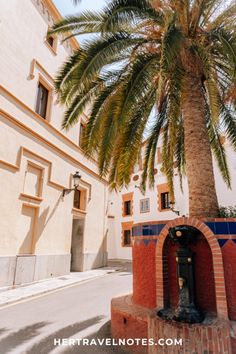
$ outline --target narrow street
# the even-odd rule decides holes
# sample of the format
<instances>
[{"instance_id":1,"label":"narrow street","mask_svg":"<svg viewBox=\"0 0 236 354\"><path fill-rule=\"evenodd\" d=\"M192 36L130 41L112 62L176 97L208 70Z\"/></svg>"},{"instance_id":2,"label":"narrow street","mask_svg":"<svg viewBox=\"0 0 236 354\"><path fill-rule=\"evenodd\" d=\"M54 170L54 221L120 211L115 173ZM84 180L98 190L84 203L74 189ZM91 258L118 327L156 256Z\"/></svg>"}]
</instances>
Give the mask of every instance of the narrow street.
<instances>
[{"instance_id":1,"label":"narrow street","mask_svg":"<svg viewBox=\"0 0 236 354\"><path fill-rule=\"evenodd\" d=\"M61 353L65 354L74 353L88 354L93 353L99 354L114 353L124 353L122 349L115 347L108 346L104 347L96 346L54 346L54 339L65 338L101 338L106 337L110 338L109 328L110 312L110 303L112 298L127 293L131 292L132 280L132 276L130 272L126 271L120 271L61 290L23 302L0 309L0 354L36 354Z\"/></svg>"}]
</instances>

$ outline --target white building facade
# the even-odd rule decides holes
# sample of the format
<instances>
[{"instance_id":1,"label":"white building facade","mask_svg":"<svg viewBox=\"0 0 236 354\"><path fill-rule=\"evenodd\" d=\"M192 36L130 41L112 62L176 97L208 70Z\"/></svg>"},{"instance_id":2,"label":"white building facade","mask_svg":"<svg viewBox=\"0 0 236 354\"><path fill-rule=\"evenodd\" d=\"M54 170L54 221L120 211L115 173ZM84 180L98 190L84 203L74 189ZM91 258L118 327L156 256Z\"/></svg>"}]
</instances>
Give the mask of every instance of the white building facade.
<instances>
[{"instance_id":1,"label":"white building facade","mask_svg":"<svg viewBox=\"0 0 236 354\"><path fill-rule=\"evenodd\" d=\"M1 188L0 209L0 266L1 270L0 287L10 287L68 273L72 270L79 271L105 266L107 260L106 237L107 182L99 177L95 161L86 159L79 145L83 126L87 118L84 113L79 122L67 133L60 131L64 110L58 103L53 87L53 79L59 68L71 52L78 47L78 43L73 39L62 45L60 38L46 38L47 31L54 22L59 20L61 16L51 0L12 0L1 2L1 17L0 30L1 34L0 77L0 184ZM77 192L72 192L62 197L63 189L73 187L72 175L78 170L82 177Z\"/></svg>"},{"instance_id":2,"label":"white building facade","mask_svg":"<svg viewBox=\"0 0 236 354\"><path fill-rule=\"evenodd\" d=\"M148 189L143 196L139 187L142 171L142 157L133 174L128 190L123 189L117 194L108 192L107 182L99 177L96 161L86 159L80 146L83 127L87 119L86 112L80 118L78 124L66 132L60 130L65 109L59 105L53 87L53 79L56 73L69 54L79 46L74 38L63 44L60 38L47 38L46 34L51 25L62 17L51 0L12 0L0 4L1 12L0 30L1 34L0 77L0 184L1 188L0 209L0 268L0 288L15 286L69 273L71 271L82 271L105 266L108 258L131 260L132 252L131 231L133 224L173 219L177 216L168 206L168 187L165 177L161 171L161 142L158 147L156 155L155 184L154 189ZM220 206L236 205L236 157L230 146L225 142L232 180L232 190L228 190L215 166L215 173L217 192ZM180 189L177 172L175 178L175 189L176 203L174 208L181 215L188 215L188 191L186 178L183 182L184 192ZM82 178L77 191L63 195L63 190L73 188L73 174L78 170Z\"/></svg>"},{"instance_id":3,"label":"white building facade","mask_svg":"<svg viewBox=\"0 0 236 354\"><path fill-rule=\"evenodd\" d=\"M134 172L128 189L123 189L117 194L113 193L110 197L108 226L109 224L108 235L108 250L109 258L114 259L132 259L132 225L141 224L144 228L146 223L152 223L174 219L179 215L183 215L188 216L188 187L186 178L183 178L183 191L181 191L178 174L176 169L174 178L175 204L172 208L175 212L172 211L169 206L169 189L164 175L161 171L162 164L161 157L161 153L162 149L160 140L157 148L155 166L155 184L153 189L148 189L144 195L141 192L139 187L142 173L142 163L144 156L145 145L142 149L140 162L136 167ZM213 162L216 187L219 205L223 207L236 206L236 154L228 142L222 136L222 142L225 148L231 177L231 189L228 189L221 176L215 160Z\"/></svg>"}]
</instances>

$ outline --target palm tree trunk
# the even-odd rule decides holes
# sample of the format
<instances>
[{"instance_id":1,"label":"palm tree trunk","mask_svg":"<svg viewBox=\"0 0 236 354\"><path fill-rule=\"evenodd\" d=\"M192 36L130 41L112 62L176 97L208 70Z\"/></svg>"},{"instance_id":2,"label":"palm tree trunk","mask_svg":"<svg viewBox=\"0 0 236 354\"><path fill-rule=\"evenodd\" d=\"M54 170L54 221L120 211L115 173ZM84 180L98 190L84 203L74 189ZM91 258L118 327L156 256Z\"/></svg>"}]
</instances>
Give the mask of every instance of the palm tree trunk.
<instances>
[{"instance_id":1,"label":"palm tree trunk","mask_svg":"<svg viewBox=\"0 0 236 354\"><path fill-rule=\"evenodd\" d=\"M189 215L196 217L218 217L219 209L217 198L215 184L211 149L207 130L204 98L204 94L202 86L201 78L187 74L184 81L184 89L182 101L184 124L185 153L186 165L186 172L188 180L189 194Z\"/></svg>"}]
</instances>

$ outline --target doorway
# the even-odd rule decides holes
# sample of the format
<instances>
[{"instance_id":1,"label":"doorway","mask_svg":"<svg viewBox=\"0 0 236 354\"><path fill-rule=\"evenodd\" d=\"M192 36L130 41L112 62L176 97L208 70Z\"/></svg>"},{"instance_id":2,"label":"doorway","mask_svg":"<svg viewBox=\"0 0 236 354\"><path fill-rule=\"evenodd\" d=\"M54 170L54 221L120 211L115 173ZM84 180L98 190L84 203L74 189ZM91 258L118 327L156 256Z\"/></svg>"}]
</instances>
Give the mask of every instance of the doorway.
<instances>
[{"instance_id":1,"label":"doorway","mask_svg":"<svg viewBox=\"0 0 236 354\"><path fill-rule=\"evenodd\" d=\"M78 272L83 271L83 252L84 234L85 218L79 218L73 219L72 232L71 254L71 271L74 272Z\"/></svg>"}]
</instances>

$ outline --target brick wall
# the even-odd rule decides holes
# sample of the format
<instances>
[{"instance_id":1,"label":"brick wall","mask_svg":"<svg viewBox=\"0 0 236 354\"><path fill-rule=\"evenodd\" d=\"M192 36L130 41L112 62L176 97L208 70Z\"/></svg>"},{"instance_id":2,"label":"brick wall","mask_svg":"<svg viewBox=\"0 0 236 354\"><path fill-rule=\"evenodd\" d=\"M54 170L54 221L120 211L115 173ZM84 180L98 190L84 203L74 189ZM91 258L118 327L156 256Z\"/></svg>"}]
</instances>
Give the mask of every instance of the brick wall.
<instances>
[{"instance_id":1,"label":"brick wall","mask_svg":"<svg viewBox=\"0 0 236 354\"><path fill-rule=\"evenodd\" d=\"M148 338L164 336L169 336L168 331L171 331L171 336L184 337L186 341L185 349L188 354L204 352L209 353L223 353L228 354L236 352L236 231L236 219L214 219L200 220L193 218L182 218L169 221L151 222L147 225L138 224L133 226L133 303L129 305L129 311L125 310L121 313L113 310L113 316L114 322L113 331L118 333L114 326L122 328L121 335L127 328L128 322L131 329L128 333L136 338L138 334L145 336L147 332L147 318L149 322ZM190 247L195 254L195 270L196 300L198 307L206 313L217 314L214 321L205 321L201 324L191 325L177 323L173 321L166 322L156 316L155 308L163 308L169 299L172 306L176 306L178 301L178 291L175 254L177 247L168 240L169 228L180 225L189 225L198 229L201 236L197 242ZM133 308L141 305L144 313L149 309L153 309L153 315L140 318L132 313ZM153 354L161 352L169 353L169 349L151 347L149 353ZM179 351L171 348L171 353L179 353ZM130 313L125 322L124 315ZM153 326L151 331L150 326L151 322Z\"/></svg>"},{"instance_id":2,"label":"brick wall","mask_svg":"<svg viewBox=\"0 0 236 354\"><path fill-rule=\"evenodd\" d=\"M156 305L156 287L155 283L156 279L155 264L155 250L156 246L154 241L146 239L135 243L132 248L133 260L133 300L135 304L138 304L148 308L154 308Z\"/></svg>"},{"instance_id":3,"label":"brick wall","mask_svg":"<svg viewBox=\"0 0 236 354\"><path fill-rule=\"evenodd\" d=\"M167 338L175 339L175 338L183 340L182 345L170 346L166 345L162 346L158 345L149 347L149 354L170 353L176 353L199 354L203 353L210 354L232 354L231 348L230 331L229 324L227 321L217 320L207 324L197 324L191 325L168 321L163 320L157 317L153 318L150 318L149 323L148 337L152 338L156 341L160 338L169 339Z\"/></svg>"},{"instance_id":4,"label":"brick wall","mask_svg":"<svg viewBox=\"0 0 236 354\"><path fill-rule=\"evenodd\" d=\"M236 321L236 244L231 240L230 240L226 242L222 248L222 252L224 267L225 282L226 288L227 301L229 318L232 320Z\"/></svg>"}]
</instances>

